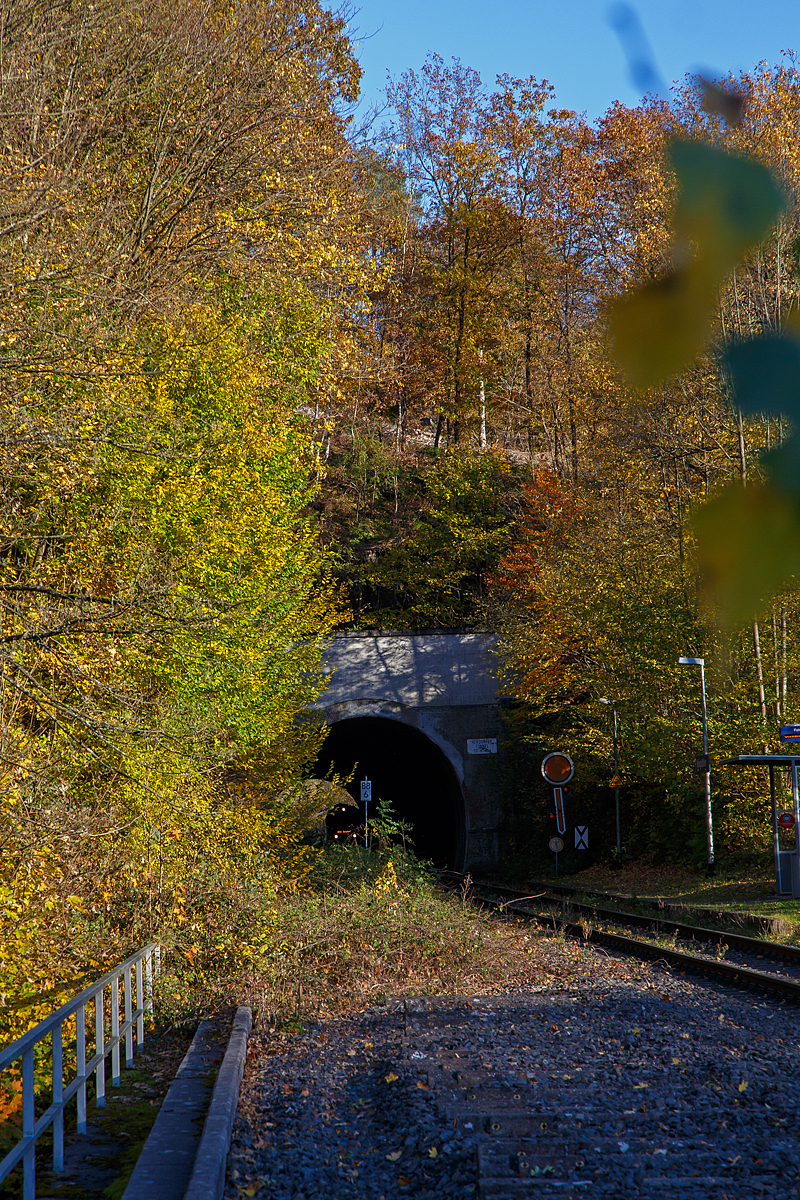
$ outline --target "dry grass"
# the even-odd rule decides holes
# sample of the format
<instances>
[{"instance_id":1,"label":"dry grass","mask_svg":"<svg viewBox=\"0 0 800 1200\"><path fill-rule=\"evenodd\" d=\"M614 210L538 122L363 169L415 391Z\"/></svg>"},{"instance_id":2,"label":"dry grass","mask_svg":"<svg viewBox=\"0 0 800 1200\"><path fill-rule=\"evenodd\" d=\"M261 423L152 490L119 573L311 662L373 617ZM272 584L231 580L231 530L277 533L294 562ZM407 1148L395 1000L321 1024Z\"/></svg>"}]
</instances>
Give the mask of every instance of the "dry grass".
<instances>
[{"instance_id":1,"label":"dry grass","mask_svg":"<svg viewBox=\"0 0 800 1200\"><path fill-rule=\"evenodd\" d=\"M586 966L576 962L584 952L579 945L525 925L516 919L489 917L471 905L468 896L439 889L435 877L401 854L368 854L360 848L333 847L327 854L310 893L288 898L281 909L275 949L246 982L247 997L268 1021L290 1028L310 1015L321 1016L345 1012L403 995L491 994L538 986L574 972L585 976Z\"/></svg>"},{"instance_id":2,"label":"dry grass","mask_svg":"<svg viewBox=\"0 0 800 1200\"><path fill-rule=\"evenodd\" d=\"M740 871L721 869L718 875L709 878L703 869L694 869L678 865L654 865L645 859L626 863L618 871L599 864L559 880L566 885L646 897L658 896L709 904L727 903L772 895L775 891L774 876L770 874L772 864L771 859L758 871Z\"/></svg>"}]
</instances>

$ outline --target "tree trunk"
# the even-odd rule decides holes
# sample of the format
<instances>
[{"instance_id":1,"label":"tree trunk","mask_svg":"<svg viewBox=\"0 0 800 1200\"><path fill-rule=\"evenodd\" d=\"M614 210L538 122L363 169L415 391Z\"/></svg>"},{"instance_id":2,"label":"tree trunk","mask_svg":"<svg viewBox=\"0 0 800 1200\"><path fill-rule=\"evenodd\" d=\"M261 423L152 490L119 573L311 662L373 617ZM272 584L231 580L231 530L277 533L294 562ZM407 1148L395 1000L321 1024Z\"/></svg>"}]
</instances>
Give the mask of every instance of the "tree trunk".
<instances>
[{"instance_id":1,"label":"tree trunk","mask_svg":"<svg viewBox=\"0 0 800 1200\"><path fill-rule=\"evenodd\" d=\"M577 483L578 475L577 436L574 397L571 390L568 403L569 413L571 448L571 459L573 482Z\"/></svg>"},{"instance_id":2,"label":"tree trunk","mask_svg":"<svg viewBox=\"0 0 800 1200\"><path fill-rule=\"evenodd\" d=\"M439 449L440 440L442 433L445 419L444 414L440 413L437 423L434 441L434 449Z\"/></svg>"},{"instance_id":3,"label":"tree trunk","mask_svg":"<svg viewBox=\"0 0 800 1200\"><path fill-rule=\"evenodd\" d=\"M784 607L781 611L781 634L782 656L781 693L781 711L785 720L787 709L787 630L786 611Z\"/></svg>"},{"instance_id":4,"label":"tree trunk","mask_svg":"<svg viewBox=\"0 0 800 1200\"><path fill-rule=\"evenodd\" d=\"M742 483L746 483L747 477L747 471L746 454L743 425L742 413L740 409L737 409L737 418L738 444L740 464L740 475Z\"/></svg>"},{"instance_id":5,"label":"tree trunk","mask_svg":"<svg viewBox=\"0 0 800 1200\"><path fill-rule=\"evenodd\" d=\"M781 683L778 638L778 628L777 615L773 605L772 616L772 634L773 640L774 662L775 716L780 721L781 713Z\"/></svg>"},{"instance_id":6,"label":"tree trunk","mask_svg":"<svg viewBox=\"0 0 800 1200\"><path fill-rule=\"evenodd\" d=\"M766 724L767 716L762 662L758 621L754 621L752 626L758 685L759 699L762 723Z\"/></svg>"}]
</instances>

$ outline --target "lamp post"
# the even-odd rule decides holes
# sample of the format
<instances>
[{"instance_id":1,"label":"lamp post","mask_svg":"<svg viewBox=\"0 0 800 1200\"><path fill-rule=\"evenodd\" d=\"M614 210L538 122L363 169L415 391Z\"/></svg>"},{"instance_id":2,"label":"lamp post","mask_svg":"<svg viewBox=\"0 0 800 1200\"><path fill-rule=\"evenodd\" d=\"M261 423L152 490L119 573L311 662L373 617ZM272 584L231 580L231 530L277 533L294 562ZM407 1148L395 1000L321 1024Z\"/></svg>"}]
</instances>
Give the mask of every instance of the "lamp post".
<instances>
[{"instance_id":1,"label":"lamp post","mask_svg":"<svg viewBox=\"0 0 800 1200\"><path fill-rule=\"evenodd\" d=\"M707 835L708 869L709 876L715 874L715 864L711 799L710 762L708 740L708 733L704 662L704 658L680 657L678 661L680 665L695 665L700 667L701 683L702 711L703 745L704 750L706 815Z\"/></svg>"},{"instance_id":2,"label":"lamp post","mask_svg":"<svg viewBox=\"0 0 800 1200\"><path fill-rule=\"evenodd\" d=\"M622 861L621 852L620 812L619 797L618 770L619 763L618 754L618 732L617 701L599 697L599 703L610 706L612 710L613 720L614 780L616 823L616 835L617 853L616 866L621 866Z\"/></svg>"}]
</instances>

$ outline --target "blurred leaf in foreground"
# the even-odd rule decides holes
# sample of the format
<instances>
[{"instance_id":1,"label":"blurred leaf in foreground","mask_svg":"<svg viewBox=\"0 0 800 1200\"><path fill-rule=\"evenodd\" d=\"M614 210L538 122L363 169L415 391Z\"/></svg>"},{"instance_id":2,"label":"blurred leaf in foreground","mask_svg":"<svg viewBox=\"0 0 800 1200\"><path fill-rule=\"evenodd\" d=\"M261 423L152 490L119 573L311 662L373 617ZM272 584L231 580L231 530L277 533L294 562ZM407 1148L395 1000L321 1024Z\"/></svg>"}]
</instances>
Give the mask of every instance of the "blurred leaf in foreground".
<instances>
[{"instance_id":1,"label":"blurred leaf in foreground","mask_svg":"<svg viewBox=\"0 0 800 1200\"><path fill-rule=\"evenodd\" d=\"M800 513L796 500L768 485L730 485L694 512L694 524L698 540L702 586L717 618L723 626L733 629L752 619L767 598L791 575L800 573Z\"/></svg>"},{"instance_id":2,"label":"blurred leaf in foreground","mask_svg":"<svg viewBox=\"0 0 800 1200\"><path fill-rule=\"evenodd\" d=\"M781 414L790 420L796 431L800 425L800 343L794 337L773 334L730 345L725 352L721 361L729 379L736 407L745 415ZM762 455L761 464L773 486L794 498L800 519L800 437L795 431L777 448Z\"/></svg>"},{"instance_id":3,"label":"blurred leaf in foreground","mask_svg":"<svg viewBox=\"0 0 800 1200\"><path fill-rule=\"evenodd\" d=\"M740 260L764 238L784 207L780 190L768 170L761 165L695 141L674 140L668 148L668 160L678 180L678 198L673 218L673 270L667 276L615 301L609 309L609 324L615 356L632 385L642 387L655 385L691 363L707 339L717 302L719 286Z\"/></svg>"},{"instance_id":4,"label":"blurred leaf in foreground","mask_svg":"<svg viewBox=\"0 0 800 1200\"><path fill-rule=\"evenodd\" d=\"M702 578L707 600L724 626L731 628L753 617L767 597L793 575L800 575L800 436L794 432L777 448L761 456L761 464L768 481L766 485L729 487L695 513ZM721 358L736 406L743 414L784 414L797 430L800 417L800 343L792 336L771 334L729 345Z\"/></svg>"},{"instance_id":5,"label":"blurred leaf in foreground","mask_svg":"<svg viewBox=\"0 0 800 1200\"><path fill-rule=\"evenodd\" d=\"M745 414L782 413L795 420L800 413L800 344L792 338L776 335L770 335L730 345L723 354L723 362L730 379L737 407Z\"/></svg>"},{"instance_id":6,"label":"blurred leaf in foreground","mask_svg":"<svg viewBox=\"0 0 800 1200\"><path fill-rule=\"evenodd\" d=\"M707 279L704 272L688 268L672 273L615 302L610 313L610 328L615 356L622 367L630 383L639 387L651 386L672 375L694 359L707 339L717 291L716 283Z\"/></svg>"},{"instance_id":7,"label":"blurred leaf in foreground","mask_svg":"<svg viewBox=\"0 0 800 1200\"><path fill-rule=\"evenodd\" d=\"M784 202L777 184L766 167L754 161L731 155L699 142L674 140L669 147L669 159L678 181L679 192L673 223L678 242L677 253L690 253L690 242L696 243L698 260L721 281L751 249L765 237L782 210Z\"/></svg>"}]
</instances>

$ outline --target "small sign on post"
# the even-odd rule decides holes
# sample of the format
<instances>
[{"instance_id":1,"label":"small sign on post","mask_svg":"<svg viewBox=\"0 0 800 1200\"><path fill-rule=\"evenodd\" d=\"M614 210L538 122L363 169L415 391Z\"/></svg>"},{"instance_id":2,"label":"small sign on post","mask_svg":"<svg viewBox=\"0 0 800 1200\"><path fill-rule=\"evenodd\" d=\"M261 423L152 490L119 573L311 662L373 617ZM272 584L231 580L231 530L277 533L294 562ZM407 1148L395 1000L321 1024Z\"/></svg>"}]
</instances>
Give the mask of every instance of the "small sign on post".
<instances>
[{"instance_id":1,"label":"small sign on post","mask_svg":"<svg viewBox=\"0 0 800 1200\"><path fill-rule=\"evenodd\" d=\"M575 826L575 850L588 850L588 826Z\"/></svg>"},{"instance_id":2,"label":"small sign on post","mask_svg":"<svg viewBox=\"0 0 800 1200\"><path fill-rule=\"evenodd\" d=\"M565 794L567 790L565 786L572 778L574 774L574 763L569 756L561 752L551 752L542 761L541 770L544 777L553 787L553 795L558 833L563 835L566 831L566 822L564 808Z\"/></svg>"},{"instance_id":3,"label":"small sign on post","mask_svg":"<svg viewBox=\"0 0 800 1200\"><path fill-rule=\"evenodd\" d=\"M366 779L361 781L361 801L364 805L365 823L365 843L369 849L369 832L368 807L371 800L372 784L370 780Z\"/></svg>"},{"instance_id":4,"label":"small sign on post","mask_svg":"<svg viewBox=\"0 0 800 1200\"><path fill-rule=\"evenodd\" d=\"M574 765L572 759L567 755L561 752L552 752L545 757L541 766L541 770L545 779L554 786L562 786L570 781L574 774Z\"/></svg>"},{"instance_id":5,"label":"small sign on post","mask_svg":"<svg viewBox=\"0 0 800 1200\"><path fill-rule=\"evenodd\" d=\"M564 840L560 837L552 837L549 842L549 848L555 855L555 871L556 879L558 876L558 855L564 848Z\"/></svg>"},{"instance_id":6,"label":"small sign on post","mask_svg":"<svg viewBox=\"0 0 800 1200\"><path fill-rule=\"evenodd\" d=\"M795 822L794 813L790 811L783 811L778 815L777 822L779 828L781 829L788 830L794 828Z\"/></svg>"}]
</instances>

